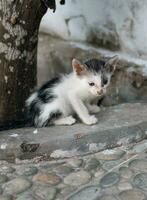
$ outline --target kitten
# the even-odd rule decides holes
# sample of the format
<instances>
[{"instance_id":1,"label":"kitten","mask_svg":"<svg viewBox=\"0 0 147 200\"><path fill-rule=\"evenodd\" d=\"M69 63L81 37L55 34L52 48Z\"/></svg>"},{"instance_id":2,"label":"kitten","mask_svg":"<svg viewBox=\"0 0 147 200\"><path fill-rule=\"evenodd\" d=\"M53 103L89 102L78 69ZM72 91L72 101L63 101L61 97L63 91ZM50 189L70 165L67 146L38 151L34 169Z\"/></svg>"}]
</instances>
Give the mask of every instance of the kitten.
<instances>
[{"instance_id":1,"label":"kitten","mask_svg":"<svg viewBox=\"0 0 147 200\"><path fill-rule=\"evenodd\" d=\"M67 75L54 78L49 81L42 86L39 90L35 92L27 99L26 104L32 119L35 126L40 127L45 126L50 123L50 124L61 125L70 125L74 124L77 120L73 117L75 113L81 120L84 124L91 125L97 123L97 118L93 115L88 114L91 113L96 113L100 111L100 108L96 104L92 104L92 102L98 99L98 98L106 93L106 89L110 83L111 76L114 72L118 57L114 56L106 61L94 59L89 60L84 63L82 63L76 59L73 59L72 62L73 72Z\"/></svg>"}]
</instances>

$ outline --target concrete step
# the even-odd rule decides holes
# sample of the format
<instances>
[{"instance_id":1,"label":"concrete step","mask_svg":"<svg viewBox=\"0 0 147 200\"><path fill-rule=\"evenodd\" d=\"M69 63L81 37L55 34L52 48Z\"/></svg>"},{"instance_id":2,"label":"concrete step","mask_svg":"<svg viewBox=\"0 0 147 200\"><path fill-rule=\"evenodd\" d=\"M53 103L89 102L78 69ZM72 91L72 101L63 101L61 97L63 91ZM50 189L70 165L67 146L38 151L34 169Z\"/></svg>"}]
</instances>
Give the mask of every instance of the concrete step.
<instances>
[{"instance_id":1,"label":"concrete step","mask_svg":"<svg viewBox=\"0 0 147 200\"><path fill-rule=\"evenodd\" d=\"M76 124L71 126L52 126L44 128L37 129L33 128L26 128L16 129L5 131L0 132L0 159L6 159L13 162L16 158L25 159L35 157L35 156L46 155L53 158L66 157L70 157L70 156L87 154L88 153L100 151L105 149L129 144L135 142L141 141L147 137L147 103L135 103L131 104L129 103L127 104L122 104L115 106L105 108L100 111L97 116L99 120L98 124L90 126L85 125L81 123Z\"/></svg>"}]
</instances>

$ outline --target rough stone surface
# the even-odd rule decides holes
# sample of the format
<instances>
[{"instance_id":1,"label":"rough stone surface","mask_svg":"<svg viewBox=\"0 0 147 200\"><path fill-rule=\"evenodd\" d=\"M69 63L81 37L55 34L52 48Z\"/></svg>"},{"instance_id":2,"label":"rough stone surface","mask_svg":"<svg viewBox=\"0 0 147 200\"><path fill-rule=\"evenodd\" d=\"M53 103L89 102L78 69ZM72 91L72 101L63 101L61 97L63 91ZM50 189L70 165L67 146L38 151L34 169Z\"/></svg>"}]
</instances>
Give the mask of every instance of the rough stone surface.
<instances>
[{"instance_id":1,"label":"rough stone surface","mask_svg":"<svg viewBox=\"0 0 147 200\"><path fill-rule=\"evenodd\" d=\"M35 175L38 171L39 170L35 167L24 167L26 168L22 167L18 169L17 170L17 174L27 176L31 176Z\"/></svg>"},{"instance_id":2,"label":"rough stone surface","mask_svg":"<svg viewBox=\"0 0 147 200\"><path fill-rule=\"evenodd\" d=\"M83 161L81 160L83 159L72 158L70 160L69 158L68 164L72 166L73 167L80 167L81 166Z\"/></svg>"},{"instance_id":3,"label":"rough stone surface","mask_svg":"<svg viewBox=\"0 0 147 200\"><path fill-rule=\"evenodd\" d=\"M34 128L28 128L5 131L1 131L1 136L0 145L7 144L5 151L0 151L0 159L12 158L14 162L16 157L22 159L31 158L38 155L49 154L54 158L72 157L73 156L102 150L118 146L129 144L133 142L138 142L146 137L147 123L146 121L147 117L147 105L143 103L135 103L133 104L123 104L107 108L104 111L103 108L97 116L100 121L95 125L89 126L79 123L72 126L52 126L44 128L37 129L37 134L34 134ZM22 147L24 140L26 141L26 146L37 145L40 147L32 152L25 151ZM13 140L11 136L14 132L19 135ZM116 153L110 155L109 160L116 158ZM113 152L112 150L108 151L108 149L104 155L108 157L107 153ZM122 157L123 149L120 153L119 149L120 154L117 154L118 157Z\"/></svg>"},{"instance_id":4,"label":"rough stone surface","mask_svg":"<svg viewBox=\"0 0 147 200\"><path fill-rule=\"evenodd\" d=\"M97 159L93 158L89 160L88 160L85 166L85 169L89 171L97 168L100 166L100 163Z\"/></svg>"},{"instance_id":5,"label":"rough stone surface","mask_svg":"<svg viewBox=\"0 0 147 200\"><path fill-rule=\"evenodd\" d=\"M1 195L3 191L1 187L0 188L0 193Z\"/></svg>"},{"instance_id":6,"label":"rough stone surface","mask_svg":"<svg viewBox=\"0 0 147 200\"><path fill-rule=\"evenodd\" d=\"M0 173L6 174L7 173L12 173L16 170L14 168L7 166L2 166L0 170Z\"/></svg>"},{"instance_id":7,"label":"rough stone surface","mask_svg":"<svg viewBox=\"0 0 147 200\"><path fill-rule=\"evenodd\" d=\"M137 187L147 191L147 173L139 173L141 174L137 174L134 178L133 181L133 185ZM144 171L146 171L145 169Z\"/></svg>"},{"instance_id":8,"label":"rough stone surface","mask_svg":"<svg viewBox=\"0 0 147 200\"><path fill-rule=\"evenodd\" d=\"M76 199L81 200L85 200L94 199L99 195L100 191L96 186L91 186L87 187L79 192L77 194L70 198L70 200L78 200Z\"/></svg>"},{"instance_id":9,"label":"rough stone surface","mask_svg":"<svg viewBox=\"0 0 147 200\"><path fill-rule=\"evenodd\" d=\"M145 170L146 172L147 168L147 160L145 159L141 160L143 159L137 159L133 160L133 161L129 163L130 168L133 169L140 170L141 171Z\"/></svg>"},{"instance_id":10,"label":"rough stone surface","mask_svg":"<svg viewBox=\"0 0 147 200\"><path fill-rule=\"evenodd\" d=\"M112 149L113 150L105 150L96 154L96 158L102 160L117 160L121 158L121 156L123 156L125 152L121 150L118 150L116 151Z\"/></svg>"},{"instance_id":11,"label":"rough stone surface","mask_svg":"<svg viewBox=\"0 0 147 200\"><path fill-rule=\"evenodd\" d=\"M8 179L8 177L4 175L1 174L0 177L0 183L3 183L7 181Z\"/></svg>"},{"instance_id":12,"label":"rough stone surface","mask_svg":"<svg viewBox=\"0 0 147 200\"><path fill-rule=\"evenodd\" d=\"M127 167L120 167L119 171L122 177L126 178L130 178L132 175L132 171Z\"/></svg>"},{"instance_id":13,"label":"rough stone surface","mask_svg":"<svg viewBox=\"0 0 147 200\"><path fill-rule=\"evenodd\" d=\"M55 174L59 174L58 175L63 177L71 173L73 170L72 168L65 165L62 165L57 167L53 170L57 173Z\"/></svg>"},{"instance_id":14,"label":"rough stone surface","mask_svg":"<svg viewBox=\"0 0 147 200\"><path fill-rule=\"evenodd\" d=\"M97 169L94 175L96 178L102 178L105 173L106 172L102 169L98 169L98 171Z\"/></svg>"},{"instance_id":15,"label":"rough stone surface","mask_svg":"<svg viewBox=\"0 0 147 200\"><path fill-rule=\"evenodd\" d=\"M135 189L130 190L124 191L120 193L120 199L123 200L132 200L130 199L135 200L144 200L145 196L143 192Z\"/></svg>"},{"instance_id":16,"label":"rough stone surface","mask_svg":"<svg viewBox=\"0 0 147 200\"><path fill-rule=\"evenodd\" d=\"M110 196L107 195L96 199L97 200L117 200L114 196L110 195Z\"/></svg>"},{"instance_id":17,"label":"rough stone surface","mask_svg":"<svg viewBox=\"0 0 147 200\"><path fill-rule=\"evenodd\" d=\"M36 198L31 195L27 194L23 194L16 199L17 200L36 200Z\"/></svg>"},{"instance_id":18,"label":"rough stone surface","mask_svg":"<svg viewBox=\"0 0 147 200\"><path fill-rule=\"evenodd\" d=\"M51 173L42 173L38 174L33 177L33 181L37 182L44 183L51 185L57 185L61 181L59 176L56 175Z\"/></svg>"},{"instance_id":19,"label":"rough stone surface","mask_svg":"<svg viewBox=\"0 0 147 200\"><path fill-rule=\"evenodd\" d=\"M114 185L119 182L120 179L119 174L115 173L116 172L112 172L107 174L101 179L100 184L102 187L109 187Z\"/></svg>"},{"instance_id":20,"label":"rough stone surface","mask_svg":"<svg viewBox=\"0 0 147 200\"><path fill-rule=\"evenodd\" d=\"M40 198L38 199L49 200L53 200L56 194L56 189L55 188L45 187L38 187L34 190L34 194L38 197Z\"/></svg>"},{"instance_id":21,"label":"rough stone surface","mask_svg":"<svg viewBox=\"0 0 147 200\"><path fill-rule=\"evenodd\" d=\"M17 194L27 190L27 189L31 187L31 183L27 180L23 178L19 177L21 178L17 178L10 181L4 184L3 187L4 191L9 194Z\"/></svg>"},{"instance_id":22,"label":"rough stone surface","mask_svg":"<svg viewBox=\"0 0 147 200\"><path fill-rule=\"evenodd\" d=\"M3 195L1 196L0 194L0 200L12 200L13 199L12 196L8 195Z\"/></svg>"},{"instance_id":23,"label":"rough stone surface","mask_svg":"<svg viewBox=\"0 0 147 200\"><path fill-rule=\"evenodd\" d=\"M75 186L85 184L89 181L91 177L89 173L85 171L81 171L73 173L72 173L66 177L64 179L64 183L66 184Z\"/></svg>"},{"instance_id":24,"label":"rough stone surface","mask_svg":"<svg viewBox=\"0 0 147 200\"><path fill-rule=\"evenodd\" d=\"M119 183L118 186L119 191L124 191L129 190L133 188L131 184L127 182L121 182L123 183Z\"/></svg>"},{"instance_id":25,"label":"rough stone surface","mask_svg":"<svg viewBox=\"0 0 147 200\"><path fill-rule=\"evenodd\" d=\"M54 160L51 160L47 158L37 157L30 160L20 160L15 163L9 163L0 160L0 165L1 173L8 178L8 181L0 184L0 200L53 200L105 200L147 200L147 174L146 169L144 166L146 158L146 154L141 147L146 144L146 140L136 143L134 143L133 146L140 146L139 151L132 153L132 145L121 146L114 148L114 152L119 151L124 151L123 155L114 160L109 159L103 160L97 160L97 153L94 153L82 156L70 158ZM33 175L29 171L34 172L33 168L37 174ZM9 168L13 168L13 173L8 169ZM90 166L86 171L85 166ZM30 173L24 174L25 170Z\"/></svg>"},{"instance_id":26,"label":"rough stone surface","mask_svg":"<svg viewBox=\"0 0 147 200\"><path fill-rule=\"evenodd\" d=\"M107 171L109 171L109 170L114 168L115 170L115 167L121 163L121 160L117 160L113 161L107 161L102 164L102 168Z\"/></svg>"}]
</instances>

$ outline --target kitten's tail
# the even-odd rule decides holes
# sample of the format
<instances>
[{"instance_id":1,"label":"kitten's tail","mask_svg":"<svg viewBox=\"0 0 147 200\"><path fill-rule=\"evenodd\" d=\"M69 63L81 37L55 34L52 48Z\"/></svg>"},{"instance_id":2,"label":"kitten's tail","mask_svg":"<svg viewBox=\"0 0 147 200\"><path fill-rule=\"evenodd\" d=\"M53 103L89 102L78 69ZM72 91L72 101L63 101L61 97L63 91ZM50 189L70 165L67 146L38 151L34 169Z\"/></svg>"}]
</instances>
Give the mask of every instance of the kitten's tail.
<instances>
[{"instance_id":1,"label":"kitten's tail","mask_svg":"<svg viewBox=\"0 0 147 200\"><path fill-rule=\"evenodd\" d=\"M42 104L38 96L38 93L36 92L32 94L26 101L27 115L28 121L32 122L31 123L31 125L33 125L37 127L38 127L38 121L41 110L41 106Z\"/></svg>"},{"instance_id":2,"label":"kitten's tail","mask_svg":"<svg viewBox=\"0 0 147 200\"><path fill-rule=\"evenodd\" d=\"M37 92L33 93L26 101L26 104L28 120L28 121L32 123L28 123L37 127L41 127L46 126L49 122L50 124L51 120L56 119L62 115L62 112L59 110L58 109L50 111L51 112L46 113L46 111L44 109L44 105L45 105L41 100L39 97Z\"/></svg>"}]
</instances>

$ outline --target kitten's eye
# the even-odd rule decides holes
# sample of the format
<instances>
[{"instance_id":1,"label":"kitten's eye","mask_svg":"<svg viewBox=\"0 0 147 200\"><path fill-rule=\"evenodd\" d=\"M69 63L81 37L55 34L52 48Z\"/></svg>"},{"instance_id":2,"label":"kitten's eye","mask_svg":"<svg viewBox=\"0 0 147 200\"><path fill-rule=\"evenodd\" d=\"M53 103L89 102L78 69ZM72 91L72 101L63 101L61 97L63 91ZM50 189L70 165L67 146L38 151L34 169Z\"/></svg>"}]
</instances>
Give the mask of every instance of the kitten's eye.
<instances>
[{"instance_id":1,"label":"kitten's eye","mask_svg":"<svg viewBox=\"0 0 147 200\"><path fill-rule=\"evenodd\" d=\"M90 86L94 86L95 84L92 82L89 83Z\"/></svg>"},{"instance_id":2,"label":"kitten's eye","mask_svg":"<svg viewBox=\"0 0 147 200\"><path fill-rule=\"evenodd\" d=\"M108 83L108 79L104 79L103 82L104 86L105 85Z\"/></svg>"}]
</instances>

